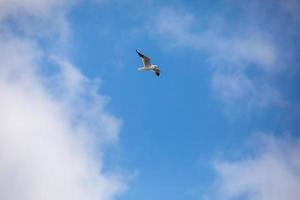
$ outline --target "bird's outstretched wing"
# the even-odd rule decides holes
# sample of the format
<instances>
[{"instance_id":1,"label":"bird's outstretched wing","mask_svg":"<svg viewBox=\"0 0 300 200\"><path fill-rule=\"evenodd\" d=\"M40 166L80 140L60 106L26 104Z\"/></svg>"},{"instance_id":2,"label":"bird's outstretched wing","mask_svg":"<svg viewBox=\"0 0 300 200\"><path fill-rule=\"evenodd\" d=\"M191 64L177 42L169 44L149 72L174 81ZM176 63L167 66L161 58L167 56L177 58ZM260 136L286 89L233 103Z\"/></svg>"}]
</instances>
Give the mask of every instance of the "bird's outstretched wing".
<instances>
[{"instance_id":1,"label":"bird's outstretched wing","mask_svg":"<svg viewBox=\"0 0 300 200\"><path fill-rule=\"evenodd\" d=\"M145 67L150 67L151 65L150 58L146 56L141 53L136 49L136 51L140 57L141 57Z\"/></svg>"},{"instance_id":2,"label":"bird's outstretched wing","mask_svg":"<svg viewBox=\"0 0 300 200\"><path fill-rule=\"evenodd\" d=\"M157 68L153 70L158 77L160 74L160 70L161 69Z\"/></svg>"}]
</instances>

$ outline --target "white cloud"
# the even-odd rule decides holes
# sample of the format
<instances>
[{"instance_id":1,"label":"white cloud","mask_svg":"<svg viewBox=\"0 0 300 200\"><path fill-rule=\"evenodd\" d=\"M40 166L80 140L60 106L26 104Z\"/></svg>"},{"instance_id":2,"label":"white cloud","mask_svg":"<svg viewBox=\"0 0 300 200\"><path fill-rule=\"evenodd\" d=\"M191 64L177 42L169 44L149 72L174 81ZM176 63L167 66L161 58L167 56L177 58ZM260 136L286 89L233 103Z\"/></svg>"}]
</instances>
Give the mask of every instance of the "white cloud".
<instances>
[{"instance_id":1,"label":"white cloud","mask_svg":"<svg viewBox=\"0 0 300 200\"><path fill-rule=\"evenodd\" d=\"M154 27L149 27L149 31L154 32L152 31L156 30L158 34L167 35L172 38L172 40L170 44L176 46L188 46L194 44L195 40L199 39L193 35L190 31L191 27L195 22L194 16L187 13L179 12L175 12L174 10L170 9L162 9L158 14L156 18L154 18ZM173 41L174 39L175 43L174 45Z\"/></svg>"},{"instance_id":2,"label":"white cloud","mask_svg":"<svg viewBox=\"0 0 300 200\"><path fill-rule=\"evenodd\" d=\"M0 31L17 33L35 39L43 37L59 39L59 42L65 42L69 36L69 31L68 23L65 16L69 7L77 1L61 0L46 0L42 1L36 0L0 0ZM55 40L51 41L55 43Z\"/></svg>"},{"instance_id":3,"label":"white cloud","mask_svg":"<svg viewBox=\"0 0 300 200\"><path fill-rule=\"evenodd\" d=\"M278 8L281 12L271 20L261 11L266 5L259 3L259 9L255 10L258 7L250 7L251 3L245 3L230 7L236 12L242 13L239 19L224 14L229 5L216 11L213 16L210 14L200 14L199 16L182 10L168 9L162 9L151 24L151 34L155 33L161 36L161 38L172 47L191 48L198 52L207 56L207 61L208 65L213 66L212 83L216 96L226 104L232 104L237 103L254 106L268 106L277 105L284 106L289 104L274 84L281 77L279 74L294 66L293 60L296 54L295 49L280 38L289 36L289 31L283 33L270 24L263 27L260 25L264 23L267 17L272 23L276 22L285 26L290 22L282 15L282 7ZM295 26L291 25L290 29L297 29Z\"/></svg>"},{"instance_id":4,"label":"white cloud","mask_svg":"<svg viewBox=\"0 0 300 200\"><path fill-rule=\"evenodd\" d=\"M215 168L218 174L217 183L217 188L218 194L215 198L224 200L235 199L264 200L280 200L284 199L295 200L299 199L300 191L300 140L289 137L276 137L269 135L265 135L254 138L257 144L253 146L254 150L254 154L235 161L220 161L215 163Z\"/></svg>"},{"instance_id":5,"label":"white cloud","mask_svg":"<svg viewBox=\"0 0 300 200\"><path fill-rule=\"evenodd\" d=\"M36 16L38 17L42 17L46 15L51 15L55 8L58 8L66 4L68 0L48 0L44 1L30 0L0 0L0 7L1 19L14 16L21 16L25 14Z\"/></svg>"},{"instance_id":6,"label":"white cloud","mask_svg":"<svg viewBox=\"0 0 300 200\"><path fill-rule=\"evenodd\" d=\"M158 15L155 21L153 30L157 30L157 33L165 36L169 39L171 44L176 46L191 47L197 50L201 50L210 53L210 56L219 59L223 62L229 62L236 65L243 65L246 63L254 63L263 69L275 67L274 63L276 63L278 54L276 45L272 42L264 32L257 30L253 31L246 30L241 33L226 30L230 27L233 28L229 21L222 20L221 22L213 18L206 22L202 22L203 19L197 19L194 15L184 12L180 12L170 9L163 9ZM200 30L197 31L196 27L200 26ZM225 29L223 26L229 26Z\"/></svg>"},{"instance_id":7,"label":"white cloud","mask_svg":"<svg viewBox=\"0 0 300 200\"><path fill-rule=\"evenodd\" d=\"M236 109L240 106L237 105L242 105L243 109L250 109L254 107L266 107L272 105L285 105L282 98L278 91L271 87L267 84L253 78L251 79L241 72L233 72L229 73L219 72L216 71L212 76L212 85L215 92L222 101L228 106L231 111L232 108ZM238 104L238 102L243 102L242 104Z\"/></svg>"},{"instance_id":8,"label":"white cloud","mask_svg":"<svg viewBox=\"0 0 300 200\"><path fill-rule=\"evenodd\" d=\"M236 74L230 73L226 74L222 73L215 73L212 80L213 88L219 92L222 99L225 103L230 104L235 102L242 98L246 98L250 96L251 96L255 89L252 82L246 77L241 73L234 73Z\"/></svg>"},{"instance_id":9,"label":"white cloud","mask_svg":"<svg viewBox=\"0 0 300 200\"><path fill-rule=\"evenodd\" d=\"M52 12L54 8L62 5L61 1L52 0L44 1L6 1L0 0L0 85L0 171L0 199L13 200L23 199L28 200L81 200L85 199L96 200L111 200L127 188L120 175L103 171L102 150L100 146L104 143L110 143L117 140L121 121L106 110L107 97L98 94L98 81L92 81L86 77L62 55L57 55L53 61L47 53L47 47L40 46L37 38L42 37L51 40L55 34L60 34L65 30L51 26L55 24L47 24L52 31L49 32L36 24L35 21L46 23L49 19L65 15L66 9L59 12ZM23 22L40 31L34 34L28 34L28 29L24 29ZM10 16L18 28L18 32L11 28L9 20ZM51 66L51 75L44 75L43 68ZM32 19L19 19L28 14L31 15ZM48 16L44 20L45 12Z\"/></svg>"}]
</instances>

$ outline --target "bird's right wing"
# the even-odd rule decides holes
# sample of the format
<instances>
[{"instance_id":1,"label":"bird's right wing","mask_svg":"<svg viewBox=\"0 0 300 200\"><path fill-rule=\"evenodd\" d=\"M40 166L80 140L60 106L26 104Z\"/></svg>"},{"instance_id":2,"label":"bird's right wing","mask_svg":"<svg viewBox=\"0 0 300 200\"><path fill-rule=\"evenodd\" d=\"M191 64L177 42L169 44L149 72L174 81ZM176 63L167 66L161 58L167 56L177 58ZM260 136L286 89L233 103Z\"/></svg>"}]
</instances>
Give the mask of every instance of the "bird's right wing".
<instances>
[{"instance_id":1,"label":"bird's right wing","mask_svg":"<svg viewBox=\"0 0 300 200\"><path fill-rule=\"evenodd\" d=\"M161 76L160 75L161 72L159 68L156 68L153 70L157 76Z\"/></svg>"},{"instance_id":2,"label":"bird's right wing","mask_svg":"<svg viewBox=\"0 0 300 200\"><path fill-rule=\"evenodd\" d=\"M151 65L150 58L144 55L137 50L136 51L140 57L141 57L145 67L150 67Z\"/></svg>"}]
</instances>

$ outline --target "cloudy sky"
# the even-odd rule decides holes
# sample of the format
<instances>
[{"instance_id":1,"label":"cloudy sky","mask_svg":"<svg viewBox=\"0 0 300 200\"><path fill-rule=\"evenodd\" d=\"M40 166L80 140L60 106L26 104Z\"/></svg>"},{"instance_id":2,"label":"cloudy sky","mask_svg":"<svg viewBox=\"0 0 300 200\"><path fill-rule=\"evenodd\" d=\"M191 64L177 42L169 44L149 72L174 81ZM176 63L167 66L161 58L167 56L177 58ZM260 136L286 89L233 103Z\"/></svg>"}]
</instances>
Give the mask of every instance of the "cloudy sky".
<instances>
[{"instance_id":1,"label":"cloudy sky","mask_svg":"<svg viewBox=\"0 0 300 200\"><path fill-rule=\"evenodd\" d=\"M165 199L182 200L298 200L300 195L300 55L300 2L296 0L253 0L246 2L229 0L169 1L143 0L139 1L105 0L0 0L0 199L11 200L133 200L161 200ZM161 77L136 71L142 64L136 53L135 48L151 57L153 62L161 67Z\"/></svg>"}]
</instances>

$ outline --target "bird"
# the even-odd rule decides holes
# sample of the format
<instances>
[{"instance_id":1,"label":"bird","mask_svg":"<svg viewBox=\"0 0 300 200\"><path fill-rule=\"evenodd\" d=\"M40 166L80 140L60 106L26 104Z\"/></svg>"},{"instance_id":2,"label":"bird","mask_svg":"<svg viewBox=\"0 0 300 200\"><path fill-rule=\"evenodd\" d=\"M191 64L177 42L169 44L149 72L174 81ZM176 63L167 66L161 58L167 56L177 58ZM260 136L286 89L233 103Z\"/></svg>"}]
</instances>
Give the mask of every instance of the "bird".
<instances>
[{"instance_id":1,"label":"bird","mask_svg":"<svg viewBox=\"0 0 300 200\"><path fill-rule=\"evenodd\" d=\"M136 49L137 54L141 57L144 65L144 66L137 69L140 71L152 71L157 75L155 76L159 76L161 71L159 67L156 65L151 64L150 58L144 55Z\"/></svg>"}]
</instances>

